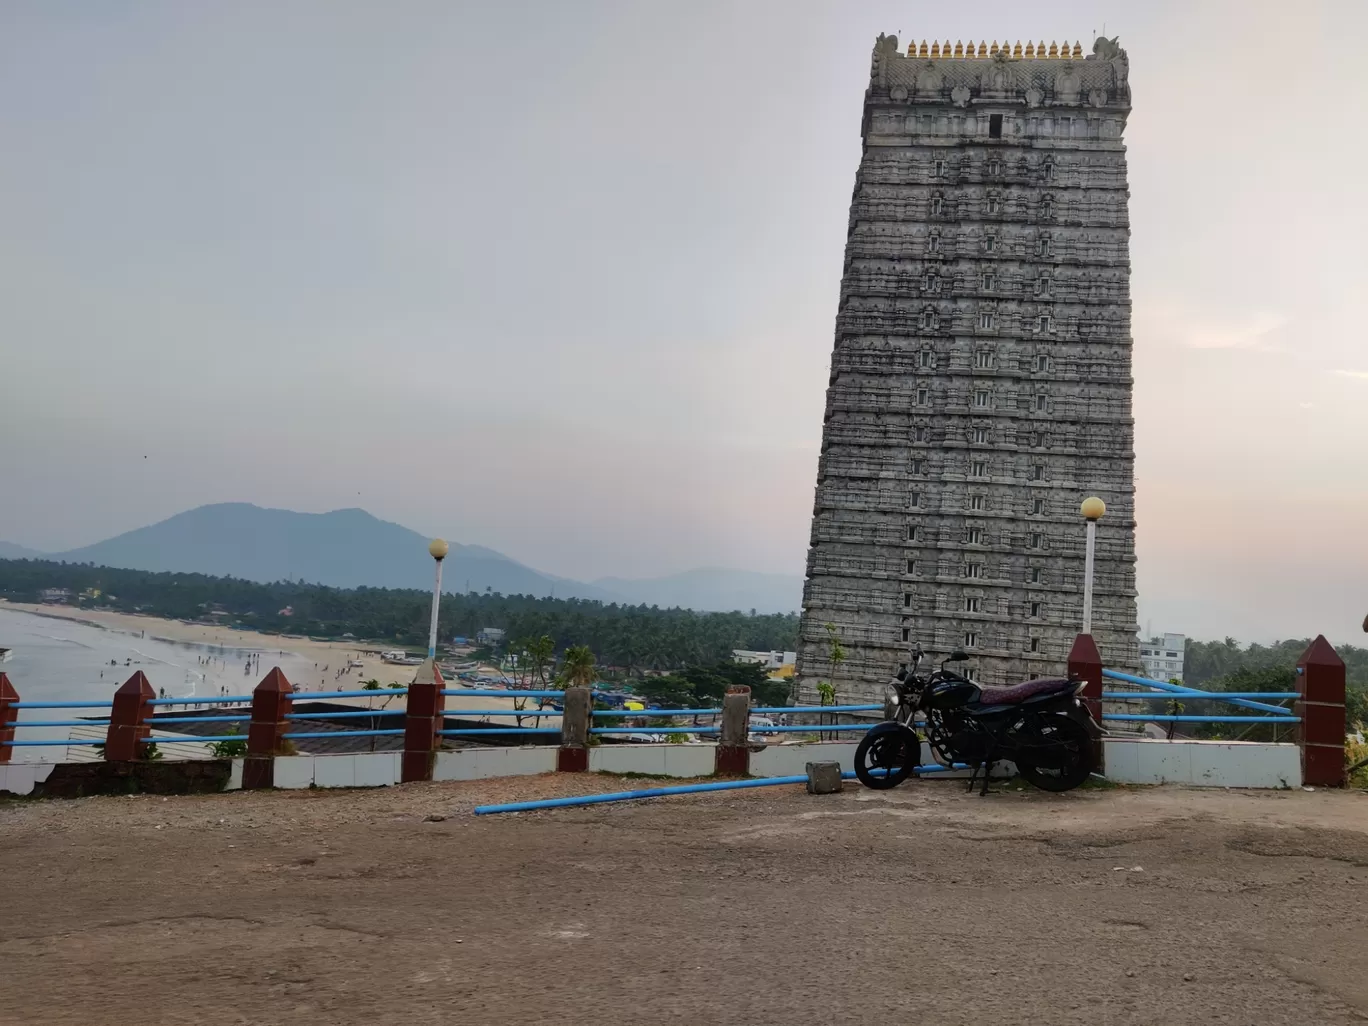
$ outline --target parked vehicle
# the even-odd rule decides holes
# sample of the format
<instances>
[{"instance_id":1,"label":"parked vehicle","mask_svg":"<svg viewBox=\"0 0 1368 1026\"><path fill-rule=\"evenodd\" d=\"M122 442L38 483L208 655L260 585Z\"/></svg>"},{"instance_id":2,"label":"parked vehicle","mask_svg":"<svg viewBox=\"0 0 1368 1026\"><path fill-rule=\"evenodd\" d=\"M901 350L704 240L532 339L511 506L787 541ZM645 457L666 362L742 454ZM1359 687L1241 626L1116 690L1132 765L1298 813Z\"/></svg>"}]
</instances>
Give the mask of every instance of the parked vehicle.
<instances>
[{"instance_id":1,"label":"parked vehicle","mask_svg":"<svg viewBox=\"0 0 1368 1026\"><path fill-rule=\"evenodd\" d=\"M1028 681L1011 687L986 687L948 669L946 664L967 659L965 652L955 651L935 672L917 673L924 654L919 644L913 649L911 668L894 676L886 700L894 709L894 717L873 727L862 739L855 754L855 772L864 785L877 790L895 787L910 776L920 761L922 740L913 724L924 718L926 737L934 757L942 765L964 764L975 768L969 789L982 771L983 793L987 793L989 769L996 760L1012 760L1021 776L1040 789L1061 792L1080 786L1094 769L1101 730L1078 694L1084 684L1077 680L1057 679Z\"/></svg>"}]
</instances>

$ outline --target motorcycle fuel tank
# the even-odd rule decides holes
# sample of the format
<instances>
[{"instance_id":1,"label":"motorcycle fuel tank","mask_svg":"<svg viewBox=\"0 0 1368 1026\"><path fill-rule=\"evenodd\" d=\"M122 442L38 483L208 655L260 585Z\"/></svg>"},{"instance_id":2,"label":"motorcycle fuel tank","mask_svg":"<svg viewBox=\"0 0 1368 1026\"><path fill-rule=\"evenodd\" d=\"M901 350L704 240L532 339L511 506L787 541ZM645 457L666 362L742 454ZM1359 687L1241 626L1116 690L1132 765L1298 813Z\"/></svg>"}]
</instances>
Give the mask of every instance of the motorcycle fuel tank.
<instances>
[{"instance_id":1,"label":"motorcycle fuel tank","mask_svg":"<svg viewBox=\"0 0 1368 1026\"><path fill-rule=\"evenodd\" d=\"M940 681L930 687L923 702L930 709L947 710L961 707L976 698L979 690L974 684L966 681Z\"/></svg>"}]
</instances>

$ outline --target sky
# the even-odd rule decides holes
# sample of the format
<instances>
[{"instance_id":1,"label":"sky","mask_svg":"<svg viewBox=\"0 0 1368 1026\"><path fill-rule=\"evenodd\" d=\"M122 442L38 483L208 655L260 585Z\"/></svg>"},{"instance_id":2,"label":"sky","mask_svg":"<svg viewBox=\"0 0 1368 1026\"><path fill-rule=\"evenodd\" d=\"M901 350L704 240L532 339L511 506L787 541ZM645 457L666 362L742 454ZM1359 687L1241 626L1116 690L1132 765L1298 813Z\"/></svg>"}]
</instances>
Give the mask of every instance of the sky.
<instances>
[{"instance_id":1,"label":"sky","mask_svg":"<svg viewBox=\"0 0 1368 1026\"><path fill-rule=\"evenodd\" d=\"M591 3L82 3L36 0L0 6L0 348L0 539L52 551L95 541L207 502L238 501L308 511L357 506L425 533L492 547L545 571L579 579L666 574L706 564L801 575L806 549L847 217L873 38L1080 39L1117 34L1130 56L1134 109L1129 123L1140 625L1192 635L1262 640L1318 633L1359 643L1368 601L1368 355L1363 326L1367 77L1361 69L1368 5L1358 2L982 2L971 7L904 2Z\"/></svg>"}]
</instances>

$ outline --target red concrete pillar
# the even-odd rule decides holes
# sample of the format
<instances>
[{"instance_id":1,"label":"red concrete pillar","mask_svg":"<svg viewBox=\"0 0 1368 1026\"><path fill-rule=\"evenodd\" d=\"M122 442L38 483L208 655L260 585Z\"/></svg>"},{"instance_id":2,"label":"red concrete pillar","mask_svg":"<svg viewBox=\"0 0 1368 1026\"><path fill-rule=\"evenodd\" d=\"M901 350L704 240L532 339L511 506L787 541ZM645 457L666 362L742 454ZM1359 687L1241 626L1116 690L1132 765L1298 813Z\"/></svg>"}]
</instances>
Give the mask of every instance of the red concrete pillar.
<instances>
[{"instance_id":1,"label":"red concrete pillar","mask_svg":"<svg viewBox=\"0 0 1368 1026\"><path fill-rule=\"evenodd\" d=\"M593 702L591 689L584 687L570 687L565 690L562 706L562 736L557 755L557 770L563 772L584 772L588 770L590 732L593 725Z\"/></svg>"},{"instance_id":2,"label":"red concrete pillar","mask_svg":"<svg viewBox=\"0 0 1368 1026\"><path fill-rule=\"evenodd\" d=\"M1081 696L1095 720L1101 726L1102 704L1101 698L1103 677L1101 656L1091 635L1079 633L1068 655L1067 672L1069 679L1084 681ZM1095 772L1103 773L1105 750L1103 742L1099 737L1095 751L1096 763Z\"/></svg>"},{"instance_id":3,"label":"red concrete pillar","mask_svg":"<svg viewBox=\"0 0 1368 1026\"><path fill-rule=\"evenodd\" d=\"M443 728L445 696L441 693L446 684L435 661L429 660L420 665L408 690L405 723L404 746L401 768L401 782L431 781L435 757L441 739L437 732Z\"/></svg>"},{"instance_id":4,"label":"red concrete pillar","mask_svg":"<svg viewBox=\"0 0 1368 1026\"><path fill-rule=\"evenodd\" d=\"M244 760L242 785L244 789L259 789L273 787L274 757L285 752L287 743L283 737L290 723L286 718L292 709L293 687L278 667L273 667L253 691L247 742L247 754Z\"/></svg>"},{"instance_id":5,"label":"red concrete pillar","mask_svg":"<svg viewBox=\"0 0 1368 1026\"><path fill-rule=\"evenodd\" d=\"M749 765L748 724L750 701L750 688L743 685L732 685L723 697L721 730L715 754L715 776L749 776Z\"/></svg>"},{"instance_id":6,"label":"red concrete pillar","mask_svg":"<svg viewBox=\"0 0 1368 1026\"><path fill-rule=\"evenodd\" d=\"M1295 708L1302 721L1297 725L1296 738L1301 747L1303 785L1340 787L1345 785L1345 755L1346 713L1345 706L1346 672L1345 664L1322 634L1308 646L1297 664L1296 688L1299 694Z\"/></svg>"},{"instance_id":7,"label":"red concrete pillar","mask_svg":"<svg viewBox=\"0 0 1368 1026\"><path fill-rule=\"evenodd\" d=\"M156 693L142 671L137 671L114 693L110 722L107 733L104 756L106 761L138 761L144 757L146 740L150 735L150 727L145 724L151 716L153 707L148 703L156 697Z\"/></svg>"},{"instance_id":8,"label":"red concrete pillar","mask_svg":"<svg viewBox=\"0 0 1368 1026\"><path fill-rule=\"evenodd\" d=\"M19 710L13 706L21 699L5 673L0 673L0 764L11 761L13 747L5 742L13 741Z\"/></svg>"}]
</instances>

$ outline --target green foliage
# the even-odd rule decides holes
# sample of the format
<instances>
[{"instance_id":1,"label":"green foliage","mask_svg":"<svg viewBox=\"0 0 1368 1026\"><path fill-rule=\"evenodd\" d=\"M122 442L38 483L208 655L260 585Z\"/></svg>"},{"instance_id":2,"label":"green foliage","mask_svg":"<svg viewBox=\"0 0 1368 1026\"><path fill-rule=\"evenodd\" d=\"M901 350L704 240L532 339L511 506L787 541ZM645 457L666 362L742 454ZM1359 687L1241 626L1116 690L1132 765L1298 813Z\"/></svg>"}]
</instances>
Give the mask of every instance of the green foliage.
<instances>
[{"instance_id":1,"label":"green foliage","mask_svg":"<svg viewBox=\"0 0 1368 1026\"><path fill-rule=\"evenodd\" d=\"M406 686L401 683L396 681L392 681L386 686L390 689L399 690Z\"/></svg>"},{"instance_id":2,"label":"green foliage","mask_svg":"<svg viewBox=\"0 0 1368 1026\"><path fill-rule=\"evenodd\" d=\"M245 740L226 740L209 743L209 749L216 758L230 758L244 756L247 752L247 744ZM241 733L237 725L230 725L224 733L231 735L237 735Z\"/></svg>"},{"instance_id":3,"label":"green foliage","mask_svg":"<svg viewBox=\"0 0 1368 1026\"><path fill-rule=\"evenodd\" d=\"M836 705L836 692L833 684L826 681L818 681L815 686L820 698L819 704L824 705Z\"/></svg>"},{"instance_id":4,"label":"green foliage","mask_svg":"<svg viewBox=\"0 0 1368 1026\"><path fill-rule=\"evenodd\" d=\"M374 691L381 690L381 685L378 679L373 678L366 681L362 684L361 690Z\"/></svg>"},{"instance_id":5,"label":"green foliage","mask_svg":"<svg viewBox=\"0 0 1368 1026\"><path fill-rule=\"evenodd\" d=\"M727 661L705 666L699 665L688 666L673 674L649 677L633 683L633 690L651 705L663 707L686 708L718 707L730 687L744 686L750 689L752 703L761 706L777 706L786 704L789 693L788 682L769 680L763 667L757 664Z\"/></svg>"},{"instance_id":6,"label":"green foliage","mask_svg":"<svg viewBox=\"0 0 1368 1026\"><path fill-rule=\"evenodd\" d=\"M1257 691L1282 692L1296 690L1296 677L1293 668L1267 666L1259 669L1244 667L1208 681L1203 685L1205 690L1247 692ZM1205 739L1234 739L1252 741L1285 741L1291 738L1291 724L1223 723L1189 724L1193 736ZM1187 713L1201 715L1262 715L1258 712L1224 702L1189 698L1182 703ZM1290 703L1274 700L1269 704L1286 704L1290 707Z\"/></svg>"},{"instance_id":7,"label":"green foliage","mask_svg":"<svg viewBox=\"0 0 1368 1026\"><path fill-rule=\"evenodd\" d=\"M1287 674L1282 680L1295 681L1292 670L1312 639L1297 639L1276 642L1269 646L1254 644L1244 647L1228 636L1221 642L1188 641L1184 655L1184 679L1189 686L1221 690L1294 690L1295 686L1246 688L1227 683L1236 679L1235 674L1248 671L1282 670ZM1346 690L1347 720L1350 725L1368 723L1368 649L1345 644L1336 646L1336 652L1346 665ZM1255 677L1249 680L1269 680Z\"/></svg>"},{"instance_id":8,"label":"green foliage","mask_svg":"<svg viewBox=\"0 0 1368 1026\"><path fill-rule=\"evenodd\" d=\"M566 650L558 680L567 687L591 687L595 680L595 656L587 645L575 645Z\"/></svg>"},{"instance_id":9,"label":"green foliage","mask_svg":"<svg viewBox=\"0 0 1368 1026\"><path fill-rule=\"evenodd\" d=\"M228 614L215 620L227 626L336 639L347 633L386 647L426 648L431 594L417 590L367 588L339 589L294 582L259 583L197 574L157 573L37 560L0 560L0 597L19 602L37 602L42 588L63 587L76 593L99 588L101 608L197 621L214 608ZM644 670L669 670L728 661L732 650L791 650L796 647L798 618L793 614L751 615L742 612L716 613L525 596L446 594L441 602L439 637L473 636L483 627L503 628L510 638L554 638L561 651L577 644L590 647L605 671L615 667L627 674ZM483 648L471 658L489 662L494 652Z\"/></svg>"}]
</instances>

